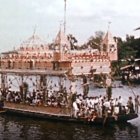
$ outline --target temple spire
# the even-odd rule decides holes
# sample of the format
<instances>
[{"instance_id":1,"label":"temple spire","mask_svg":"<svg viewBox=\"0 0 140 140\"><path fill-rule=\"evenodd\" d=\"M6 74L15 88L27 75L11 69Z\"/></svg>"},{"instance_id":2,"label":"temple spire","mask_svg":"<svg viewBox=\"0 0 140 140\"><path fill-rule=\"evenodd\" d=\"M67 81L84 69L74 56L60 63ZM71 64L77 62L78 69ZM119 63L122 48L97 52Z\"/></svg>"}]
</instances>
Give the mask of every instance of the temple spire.
<instances>
[{"instance_id":1,"label":"temple spire","mask_svg":"<svg viewBox=\"0 0 140 140\"><path fill-rule=\"evenodd\" d=\"M110 29L110 26L111 22L109 20L108 25L108 33Z\"/></svg>"},{"instance_id":2,"label":"temple spire","mask_svg":"<svg viewBox=\"0 0 140 140\"><path fill-rule=\"evenodd\" d=\"M33 37L35 35L37 26L35 25L34 29L33 30Z\"/></svg>"},{"instance_id":3,"label":"temple spire","mask_svg":"<svg viewBox=\"0 0 140 140\"><path fill-rule=\"evenodd\" d=\"M66 6L66 0L64 0L64 34L66 34L66 8L67 4Z\"/></svg>"}]
</instances>

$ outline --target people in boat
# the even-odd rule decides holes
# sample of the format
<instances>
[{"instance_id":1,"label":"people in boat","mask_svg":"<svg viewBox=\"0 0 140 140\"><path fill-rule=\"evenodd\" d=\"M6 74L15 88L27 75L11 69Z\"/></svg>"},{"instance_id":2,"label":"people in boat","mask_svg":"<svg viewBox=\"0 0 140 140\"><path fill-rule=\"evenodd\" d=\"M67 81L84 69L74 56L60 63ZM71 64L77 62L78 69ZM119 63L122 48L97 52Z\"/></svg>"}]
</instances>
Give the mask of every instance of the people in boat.
<instances>
[{"instance_id":1,"label":"people in boat","mask_svg":"<svg viewBox=\"0 0 140 140\"><path fill-rule=\"evenodd\" d=\"M21 98L19 93L17 92L15 93L14 102L16 103L20 103L21 102Z\"/></svg>"},{"instance_id":2,"label":"people in boat","mask_svg":"<svg viewBox=\"0 0 140 140\"><path fill-rule=\"evenodd\" d=\"M2 110L4 105L4 97L0 89L0 110Z\"/></svg>"},{"instance_id":3,"label":"people in boat","mask_svg":"<svg viewBox=\"0 0 140 140\"><path fill-rule=\"evenodd\" d=\"M127 103L127 106L129 110L129 113L134 113L134 104L131 96L130 96Z\"/></svg>"},{"instance_id":4,"label":"people in boat","mask_svg":"<svg viewBox=\"0 0 140 140\"><path fill-rule=\"evenodd\" d=\"M103 102L103 97L100 95L98 98L97 111L98 117L102 117L102 112L103 104L102 100Z\"/></svg>"},{"instance_id":5,"label":"people in boat","mask_svg":"<svg viewBox=\"0 0 140 140\"><path fill-rule=\"evenodd\" d=\"M79 109L77 104L75 100L73 103L73 115L76 119L78 117L78 113Z\"/></svg>"},{"instance_id":6,"label":"people in boat","mask_svg":"<svg viewBox=\"0 0 140 140\"><path fill-rule=\"evenodd\" d=\"M95 119L96 117L97 119L98 115L97 110L91 110L90 116L88 117L88 121L94 121Z\"/></svg>"},{"instance_id":7,"label":"people in boat","mask_svg":"<svg viewBox=\"0 0 140 140\"><path fill-rule=\"evenodd\" d=\"M119 112L121 115L122 107L122 100L121 96L119 96L118 101Z\"/></svg>"},{"instance_id":8,"label":"people in boat","mask_svg":"<svg viewBox=\"0 0 140 140\"><path fill-rule=\"evenodd\" d=\"M78 117L87 118L91 116L92 112L96 110L96 116L100 117L107 116L105 117L112 116L116 116L120 114L133 113L134 113L134 107L132 99L132 97L129 97L129 99L127 103L127 108L123 105L121 97L108 99L108 98L109 97L100 95L101 96L91 96L93 97L87 96L86 97L82 94L72 93L67 93L68 97L67 95L68 102L66 102L66 97L64 97L65 95L59 91L54 90L50 92L48 97L46 101L46 105L48 106L65 108L67 105L69 109L70 107L71 113L72 116L73 114L73 117ZM38 91L33 90L32 92L28 92L26 95L25 103L28 103L29 105L43 105L43 92L40 90L36 90ZM9 90L6 94L6 101L11 102L18 103L22 102L22 97L20 96L20 92L10 91ZM129 112L126 111L129 110ZM121 106L121 110L120 108Z\"/></svg>"},{"instance_id":9,"label":"people in boat","mask_svg":"<svg viewBox=\"0 0 140 140\"><path fill-rule=\"evenodd\" d=\"M6 96L6 101L9 102L10 102L10 101L12 97L10 96L12 96L10 91L9 90Z\"/></svg>"},{"instance_id":10,"label":"people in boat","mask_svg":"<svg viewBox=\"0 0 140 140\"><path fill-rule=\"evenodd\" d=\"M115 105L115 99L111 99L110 103L111 109L111 113L113 116Z\"/></svg>"},{"instance_id":11,"label":"people in boat","mask_svg":"<svg viewBox=\"0 0 140 140\"><path fill-rule=\"evenodd\" d=\"M137 113L138 115L139 111L140 101L140 98L138 94L135 98L135 113Z\"/></svg>"},{"instance_id":12,"label":"people in boat","mask_svg":"<svg viewBox=\"0 0 140 140\"><path fill-rule=\"evenodd\" d=\"M104 116L107 117L108 117L108 114L111 113L111 105L109 100L108 100L104 102L103 106L105 107Z\"/></svg>"},{"instance_id":13,"label":"people in boat","mask_svg":"<svg viewBox=\"0 0 140 140\"><path fill-rule=\"evenodd\" d=\"M82 86L83 84L83 95L85 98L88 94L89 90L89 84L87 82L87 78L83 73L82 75L83 81Z\"/></svg>"},{"instance_id":14,"label":"people in boat","mask_svg":"<svg viewBox=\"0 0 140 140\"><path fill-rule=\"evenodd\" d=\"M128 112L126 112L126 107L124 106L122 106L121 113L123 115L124 115Z\"/></svg>"}]
</instances>

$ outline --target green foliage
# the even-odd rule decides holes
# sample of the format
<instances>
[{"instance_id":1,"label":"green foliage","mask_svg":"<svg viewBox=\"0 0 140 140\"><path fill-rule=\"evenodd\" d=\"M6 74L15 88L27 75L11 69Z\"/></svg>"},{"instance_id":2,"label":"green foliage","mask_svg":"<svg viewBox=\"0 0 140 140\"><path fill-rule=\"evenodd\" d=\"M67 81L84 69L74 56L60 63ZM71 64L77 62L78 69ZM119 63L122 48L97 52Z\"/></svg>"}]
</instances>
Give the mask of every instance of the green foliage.
<instances>
[{"instance_id":1,"label":"green foliage","mask_svg":"<svg viewBox=\"0 0 140 140\"><path fill-rule=\"evenodd\" d=\"M96 31L95 34L95 36L91 36L88 41L87 43L87 47L88 46L91 48L95 49L99 49L100 51L100 46L104 33L105 32L100 31Z\"/></svg>"},{"instance_id":2,"label":"green foliage","mask_svg":"<svg viewBox=\"0 0 140 140\"><path fill-rule=\"evenodd\" d=\"M81 49L88 49L86 48L96 49L100 50L100 45L104 34L105 33L101 31L97 31L96 30L95 35L91 36L87 42L81 46Z\"/></svg>"},{"instance_id":3,"label":"green foliage","mask_svg":"<svg viewBox=\"0 0 140 140\"><path fill-rule=\"evenodd\" d=\"M115 76L119 76L121 73L120 68L123 66L127 65L132 64L134 63L134 59L136 58L140 58L140 38L136 38L135 40L134 36L128 35L126 35L126 38L124 42L120 37L116 37L118 42L118 60L117 62L113 62L112 65L112 71L116 72L112 74Z\"/></svg>"},{"instance_id":4,"label":"green foliage","mask_svg":"<svg viewBox=\"0 0 140 140\"><path fill-rule=\"evenodd\" d=\"M70 43L71 49L71 50L78 49L77 42L78 42L76 38L71 34L70 34L67 36Z\"/></svg>"},{"instance_id":5,"label":"green foliage","mask_svg":"<svg viewBox=\"0 0 140 140\"><path fill-rule=\"evenodd\" d=\"M132 36L126 35L126 41L122 41L122 40L121 38L117 38L118 40L118 54L119 60L123 59L127 60L133 57L133 58L137 58L140 57L140 38L135 39L134 36Z\"/></svg>"}]
</instances>

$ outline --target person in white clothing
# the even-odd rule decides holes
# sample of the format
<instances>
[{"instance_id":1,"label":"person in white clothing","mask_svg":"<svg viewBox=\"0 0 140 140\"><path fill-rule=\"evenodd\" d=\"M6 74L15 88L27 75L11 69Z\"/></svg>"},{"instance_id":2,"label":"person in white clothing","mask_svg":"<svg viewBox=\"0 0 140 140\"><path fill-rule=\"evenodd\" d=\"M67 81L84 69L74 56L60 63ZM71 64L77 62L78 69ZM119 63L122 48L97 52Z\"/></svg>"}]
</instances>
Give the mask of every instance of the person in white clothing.
<instances>
[{"instance_id":1,"label":"person in white clothing","mask_svg":"<svg viewBox=\"0 0 140 140\"><path fill-rule=\"evenodd\" d=\"M76 117L77 117L77 116L79 109L77 104L75 100L73 103L73 116Z\"/></svg>"},{"instance_id":2,"label":"person in white clothing","mask_svg":"<svg viewBox=\"0 0 140 140\"><path fill-rule=\"evenodd\" d=\"M111 106L109 101L105 101L103 104L103 105L105 108L105 116L107 117L110 110L111 110Z\"/></svg>"}]
</instances>

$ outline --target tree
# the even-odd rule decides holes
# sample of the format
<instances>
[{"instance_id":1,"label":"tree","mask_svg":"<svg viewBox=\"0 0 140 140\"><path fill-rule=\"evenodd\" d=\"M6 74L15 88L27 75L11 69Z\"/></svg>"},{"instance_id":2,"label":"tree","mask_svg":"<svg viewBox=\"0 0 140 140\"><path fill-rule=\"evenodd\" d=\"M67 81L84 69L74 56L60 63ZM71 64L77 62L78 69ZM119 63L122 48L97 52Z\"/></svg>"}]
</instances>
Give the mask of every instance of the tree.
<instances>
[{"instance_id":1,"label":"tree","mask_svg":"<svg viewBox=\"0 0 140 140\"><path fill-rule=\"evenodd\" d=\"M123 39L119 37L116 37L118 44L117 43L118 49L118 62L113 62L113 66L112 64L113 69L115 68L116 70L115 75L120 75L121 71L120 73L120 68L123 66L131 64L134 64L134 60L135 58L139 58L140 54L140 38L135 39L135 37L131 35L126 35L126 39L125 40L121 40Z\"/></svg>"},{"instance_id":2,"label":"tree","mask_svg":"<svg viewBox=\"0 0 140 140\"><path fill-rule=\"evenodd\" d=\"M140 51L140 46L139 48L140 44L139 46L140 42L140 39L135 39L134 36L126 35L126 41L122 41L122 39L120 38L118 38L118 54L119 60L122 59L126 59L124 60L129 59L133 57L135 57L133 58L139 57Z\"/></svg>"},{"instance_id":3,"label":"tree","mask_svg":"<svg viewBox=\"0 0 140 140\"><path fill-rule=\"evenodd\" d=\"M70 34L67 36L70 43L71 50L77 49L77 42L78 42L76 38L71 34Z\"/></svg>"},{"instance_id":4,"label":"tree","mask_svg":"<svg viewBox=\"0 0 140 140\"><path fill-rule=\"evenodd\" d=\"M100 31L96 31L95 34L95 36L91 36L86 44L87 46L93 49L99 49L100 51L100 46L104 33L105 32Z\"/></svg>"}]
</instances>

